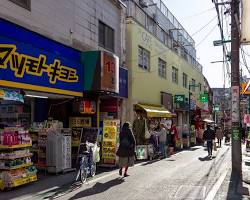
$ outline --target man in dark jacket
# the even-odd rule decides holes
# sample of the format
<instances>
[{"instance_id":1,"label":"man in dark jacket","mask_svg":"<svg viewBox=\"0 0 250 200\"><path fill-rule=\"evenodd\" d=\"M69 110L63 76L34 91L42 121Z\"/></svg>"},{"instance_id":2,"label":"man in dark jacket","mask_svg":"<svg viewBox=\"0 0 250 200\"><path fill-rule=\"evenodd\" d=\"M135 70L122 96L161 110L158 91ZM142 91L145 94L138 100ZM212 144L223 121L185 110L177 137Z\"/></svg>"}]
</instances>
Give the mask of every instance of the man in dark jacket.
<instances>
[{"instance_id":1,"label":"man in dark jacket","mask_svg":"<svg viewBox=\"0 0 250 200\"><path fill-rule=\"evenodd\" d=\"M213 141L215 138L215 131L211 129L210 125L208 123L207 128L204 132L203 139L207 141L207 145L208 155L211 159L212 157Z\"/></svg>"}]
</instances>

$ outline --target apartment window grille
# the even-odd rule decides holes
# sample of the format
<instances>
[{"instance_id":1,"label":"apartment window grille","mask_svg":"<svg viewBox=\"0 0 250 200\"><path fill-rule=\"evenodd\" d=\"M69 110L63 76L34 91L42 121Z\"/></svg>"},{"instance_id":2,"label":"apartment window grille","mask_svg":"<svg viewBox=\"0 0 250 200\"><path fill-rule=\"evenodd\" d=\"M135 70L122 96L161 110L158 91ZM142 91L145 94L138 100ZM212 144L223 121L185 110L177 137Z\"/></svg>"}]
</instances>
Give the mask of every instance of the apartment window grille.
<instances>
[{"instance_id":1,"label":"apartment window grille","mask_svg":"<svg viewBox=\"0 0 250 200\"><path fill-rule=\"evenodd\" d=\"M166 62L163 60L159 58L158 61L158 75L161 77L166 79L166 73L167 75L166 68Z\"/></svg>"},{"instance_id":2,"label":"apartment window grille","mask_svg":"<svg viewBox=\"0 0 250 200\"><path fill-rule=\"evenodd\" d=\"M150 52L147 50L139 46L138 49L138 63L139 67L144 68L142 69L149 70L150 68Z\"/></svg>"}]
</instances>

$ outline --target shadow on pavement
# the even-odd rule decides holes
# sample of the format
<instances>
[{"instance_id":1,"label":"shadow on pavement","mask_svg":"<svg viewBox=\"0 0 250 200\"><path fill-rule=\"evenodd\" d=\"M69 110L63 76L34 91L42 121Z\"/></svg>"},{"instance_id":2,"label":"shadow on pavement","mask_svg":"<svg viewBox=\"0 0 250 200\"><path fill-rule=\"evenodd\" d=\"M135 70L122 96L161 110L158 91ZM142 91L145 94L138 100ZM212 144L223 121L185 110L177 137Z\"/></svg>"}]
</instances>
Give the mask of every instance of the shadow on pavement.
<instances>
[{"instance_id":1,"label":"shadow on pavement","mask_svg":"<svg viewBox=\"0 0 250 200\"><path fill-rule=\"evenodd\" d=\"M231 175L228 188L227 195L227 200L242 199L243 197L243 195L249 195L249 192L247 188L243 187L242 176L239 176L239 175L232 172Z\"/></svg>"},{"instance_id":2,"label":"shadow on pavement","mask_svg":"<svg viewBox=\"0 0 250 200\"><path fill-rule=\"evenodd\" d=\"M104 183L101 183L97 182L93 187L82 191L76 194L68 200L80 199L81 198L90 196L105 192L106 191L115 186L122 184L125 180L121 178L117 178L115 179L114 179Z\"/></svg>"},{"instance_id":3,"label":"shadow on pavement","mask_svg":"<svg viewBox=\"0 0 250 200\"><path fill-rule=\"evenodd\" d=\"M191 148L186 148L182 150L184 151L195 151L201 148L197 147L189 147Z\"/></svg>"},{"instance_id":4,"label":"shadow on pavement","mask_svg":"<svg viewBox=\"0 0 250 200\"><path fill-rule=\"evenodd\" d=\"M204 157L199 157L198 159L201 161L211 161L210 157L208 156Z\"/></svg>"},{"instance_id":5,"label":"shadow on pavement","mask_svg":"<svg viewBox=\"0 0 250 200\"><path fill-rule=\"evenodd\" d=\"M152 160L142 164L142 166L144 166L155 163L156 162L160 161L160 159L154 159L156 160Z\"/></svg>"}]
</instances>

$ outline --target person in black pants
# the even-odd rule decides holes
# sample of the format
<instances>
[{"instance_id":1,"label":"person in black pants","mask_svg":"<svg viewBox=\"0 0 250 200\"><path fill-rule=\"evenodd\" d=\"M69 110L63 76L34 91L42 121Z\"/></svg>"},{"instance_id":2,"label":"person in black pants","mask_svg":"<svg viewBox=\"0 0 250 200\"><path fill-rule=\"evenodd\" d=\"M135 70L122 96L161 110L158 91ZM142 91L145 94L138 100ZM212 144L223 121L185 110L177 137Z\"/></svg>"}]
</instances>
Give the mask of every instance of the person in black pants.
<instances>
[{"instance_id":1,"label":"person in black pants","mask_svg":"<svg viewBox=\"0 0 250 200\"><path fill-rule=\"evenodd\" d=\"M207 140L207 145L208 155L211 159L212 158L213 142L213 141L215 138L215 131L211 129L210 124L208 124L207 127L208 128L204 131L203 138L206 142Z\"/></svg>"}]
</instances>

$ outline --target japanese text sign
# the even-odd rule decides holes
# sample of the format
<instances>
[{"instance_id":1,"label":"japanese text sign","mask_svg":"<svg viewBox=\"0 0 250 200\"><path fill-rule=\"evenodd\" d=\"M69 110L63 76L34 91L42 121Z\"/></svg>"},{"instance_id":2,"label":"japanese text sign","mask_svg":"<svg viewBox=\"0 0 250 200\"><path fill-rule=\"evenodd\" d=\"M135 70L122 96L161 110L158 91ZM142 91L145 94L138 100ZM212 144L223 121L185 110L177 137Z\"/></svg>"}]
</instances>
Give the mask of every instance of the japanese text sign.
<instances>
[{"instance_id":1,"label":"japanese text sign","mask_svg":"<svg viewBox=\"0 0 250 200\"><path fill-rule=\"evenodd\" d=\"M204 102L202 103L208 102L208 94L206 93L202 94L200 94L200 102Z\"/></svg>"},{"instance_id":2,"label":"japanese text sign","mask_svg":"<svg viewBox=\"0 0 250 200\"><path fill-rule=\"evenodd\" d=\"M32 32L3 20L0 20L1 33L0 34L0 85L4 86L47 92L76 96L82 96L83 90L83 74L80 59L80 52Z\"/></svg>"},{"instance_id":3,"label":"japanese text sign","mask_svg":"<svg viewBox=\"0 0 250 200\"><path fill-rule=\"evenodd\" d=\"M175 95L174 98L174 102L177 103L183 103L185 100L185 95Z\"/></svg>"}]
</instances>

